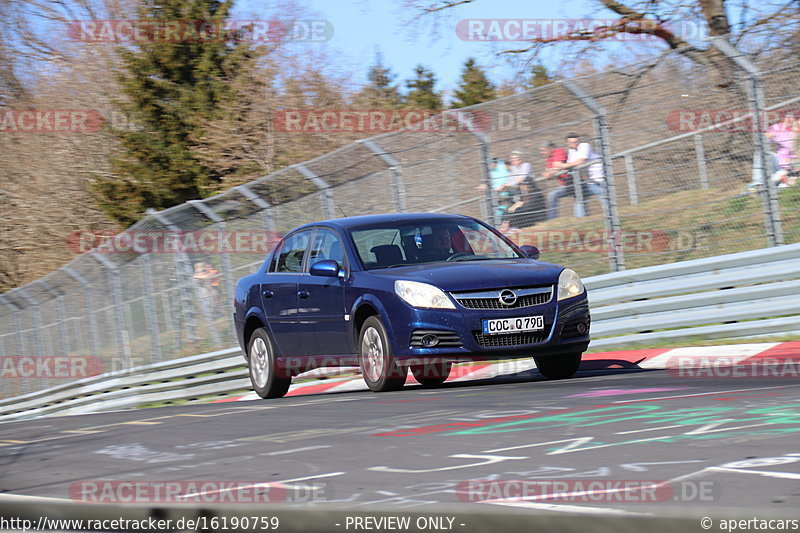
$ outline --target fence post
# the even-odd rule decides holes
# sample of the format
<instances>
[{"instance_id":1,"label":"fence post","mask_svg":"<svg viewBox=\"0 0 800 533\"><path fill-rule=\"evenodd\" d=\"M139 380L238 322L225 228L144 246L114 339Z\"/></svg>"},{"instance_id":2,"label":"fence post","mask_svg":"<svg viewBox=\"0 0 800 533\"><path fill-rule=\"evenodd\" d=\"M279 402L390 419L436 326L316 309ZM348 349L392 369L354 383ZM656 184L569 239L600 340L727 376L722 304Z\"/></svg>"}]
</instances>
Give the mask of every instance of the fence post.
<instances>
[{"instance_id":1,"label":"fence post","mask_svg":"<svg viewBox=\"0 0 800 533\"><path fill-rule=\"evenodd\" d=\"M746 55L735 48L722 36L710 38L711 44L726 56L745 73L749 81L748 92L748 103L753 119L753 140L757 157L754 158L754 175L761 175L764 186L762 195L765 211L765 223L770 247L784 244L783 234L776 188L769 174L767 164L769 150L764 131L766 126L764 113L766 106L762 86L761 74L757 67L747 59Z\"/></svg>"},{"instance_id":2,"label":"fence post","mask_svg":"<svg viewBox=\"0 0 800 533\"><path fill-rule=\"evenodd\" d=\"M694 136L695 145L695 149L697 161L700 184L702 189L709 189L709 184L707 171L703 138L702 134L698 134Z\"/></svg>"},{"instance_id":3,"label":"fence post","mask_svg":"<svg viewBox=\"0 0 800 533\"><path fill-rule=\"evenodd\" d=\"M455 113L458 124L473 135L478 141L480 153L480 160L482 176L482 182L485 188L484 205L484 209L487 213L486 218L490 220L494 226L501 224L500 218L497 212L498 200L495 192L492 186L491 173L491 161L490 150L491 140L488 134L480 130L466 114L463 110L457 110L444 113Z\"/></svg>"},{"instance_id":4,"label":"fence post","mask_svg":"<svg viewBox=\"0 0 800 533\"><path fill-rule=\"evenodd\" d=\"M319 188L322 193L321 200L321 204L323 212L327 218L335 218L335 209L330 185L302 164L296 164L289 167L297 170L307 179Z\"/></svg>"},{"instance_id":5,"label":"fence post","mask_svg":"<svg viewBox=\"0 0 800 533\"><path fill-rule=\"evenodd\" d=\"M118 266L99 253L89 253L90 257L106 268L106 272L110 279L110 283L114 308L113 312L115 324L117 342L123 371L132 367L132 356L129 344L129 333L126 329L126 325L124 315L122 291ZM116 365L112 365L112 369L116 369Z\"/></svg>"},{"instance_id":6,"label":"fence post","mask_svg":"<svg viewBox=\"0 0 800 533\"><path fill-rule=\"evenodd\" d=\"M146 326L150 334L152 355L154 362L159 362L163 360L163 355L159 338L160 332L156 310L151 260L149 253L140 254L142 262L142 273L144 284L144 310Z\"/></svg>"},{"instance_id":7,"label":"fence post","mask_svg":"<svg viewBox=\"0 0 800 533\"><path fill-rule=\"evenodd\" d=\"M569 169L568 174L570 177L573 185L573 189L575 194L575 204L582 204L584 201L583 193L583 189L581 181L581 174L580 170L576 169Z\"/></svg>"},{"instance_id":8,"label":"fence post","mask_svg":"<svg viewBox=\"0 0 800 533\"><path fill-rule=\"evenodd\" d=\"M55 290L41 279L34 282L40 285L43 289L55 299L56 305L56 311L58 315L59 335L64 343L66 343L66 352L71 351L71 343L67 332L65 318L66 313L63 301L63 296L60 291ZM66 353L56 353L53 350L53 356L66 355Z\"/></svg>"},{"instance_id":9,"label":"fence post","mask_svg":"<svg viewBox=\"0 0 800 533\"><path fill-rule=\"evenodd\" d=\"M627 154L623 157L625 161L630 201L630 205L638 205L638 194L635 175L635 170L633 158L631 154Z\"/></svg>"},{"instance_id":10,"label":"fence post","mask_svg":"<svg viewBox=\"0 0 800 533\"><path fill-rule=\"evenodd\" d=\"M594 114L595 127L600 143L600 152L603 170L606 181L606 197L605 220L608 233L609 255L610 268L614 272L625 269L623 250L620 244L621 227L617 210L615 180L611 159L610 139L605 117L605 111L595 100L578 85L570 80L565 80L560 83Z\"/></svg>"},{"instance_id":11,"label":"fence post","mask_svg":"<svg viewBox=\"0 0 800 533\"><path fill-rule=\"evenodd\" d=\"M395 203L395 207L398 212L406 212L406 196L403 177L400 164L394 157L373 141L368 139L361 139L356 142L362 145L379 158L387 165L392 174L392 181Z\"/></svg>"},{"instance_id":12,"label":"fence post","mask_svg":"<svg viewBox=\"0 0 800 533\"><path fill-rule=\"evenodd\" d=\"M100 346L98 329L92 288L90 283L70 266L62 267L63 271L83 286L85 299L87 308L87 315L89 323L90 343L93 355L99 356L100 350Z\"/></svg>"}]
</instances>

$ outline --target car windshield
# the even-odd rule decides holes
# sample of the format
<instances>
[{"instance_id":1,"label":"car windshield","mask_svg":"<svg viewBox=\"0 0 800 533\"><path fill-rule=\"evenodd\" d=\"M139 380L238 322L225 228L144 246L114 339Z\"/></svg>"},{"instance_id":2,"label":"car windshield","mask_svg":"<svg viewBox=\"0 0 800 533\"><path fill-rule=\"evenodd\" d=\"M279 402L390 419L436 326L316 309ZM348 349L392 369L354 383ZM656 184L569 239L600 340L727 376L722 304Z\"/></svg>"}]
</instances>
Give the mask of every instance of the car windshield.
<instances>
[{"instance_id":1,"label":"car windshield","mask_svg":"<svg viewBox=\"0 0 800 533\"><path fill-rule=\"evenodd\" d=\"M446 261L475 261L493 259L514 259L522 257L514 248L488 227L476 221L465 219L437 219L416 221L390 222L352 229L350 232L361 260L367 270Z\"/></svg>"}]
</instances>

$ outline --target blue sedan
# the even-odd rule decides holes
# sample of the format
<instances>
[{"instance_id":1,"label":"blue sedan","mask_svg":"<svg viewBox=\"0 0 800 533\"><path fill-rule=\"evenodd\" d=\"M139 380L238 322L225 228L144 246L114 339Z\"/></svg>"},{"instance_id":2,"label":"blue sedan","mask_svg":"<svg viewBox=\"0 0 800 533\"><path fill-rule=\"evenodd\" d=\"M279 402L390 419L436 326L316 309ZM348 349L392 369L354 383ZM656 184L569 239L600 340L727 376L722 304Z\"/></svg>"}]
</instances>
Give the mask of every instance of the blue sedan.
<instances>
[{"instance_id":1,"label":"blue sedan","mask_svg":"<svg viewBox=\"0 0 800 533\"><path fill-rule=\"evenodd\" d=\"M557 380L575 374L589 342L590 316L585 288L577 274L568 268L539 261L536 248L516 245L489 225L468 216L445 214L392 214L352 217L307 224L285 235L258 271L237 281L234 315L237 338L244 351L254 389L263 398L281 397L287 392L293 376L323 366L360 366L365 383L375 392L397 390L403 387L409 369L422 386L436 386L446 381L453 363L532 356L543 376Z\"/></svg>"}]
</instances>

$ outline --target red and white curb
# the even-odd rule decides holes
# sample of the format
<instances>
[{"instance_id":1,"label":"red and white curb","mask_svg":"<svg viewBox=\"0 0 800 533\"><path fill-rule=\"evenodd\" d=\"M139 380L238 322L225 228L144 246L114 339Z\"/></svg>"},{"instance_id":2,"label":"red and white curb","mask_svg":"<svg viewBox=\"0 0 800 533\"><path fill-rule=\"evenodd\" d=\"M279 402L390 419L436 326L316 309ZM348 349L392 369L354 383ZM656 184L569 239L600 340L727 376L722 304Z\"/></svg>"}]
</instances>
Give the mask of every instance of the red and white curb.
<instances>
[{"instance_id":1,"label":"red and white curb","mask_svg":"<svg viewBox=\"0 0 800 533\"><path fill-rule=\"evenodd\" d=\"M581 370L622 369L659 369L674 368L677 362L684 366L693 361L700 365L738 365L765 359L776 360L793 359L800 362L800 342L785 342L781 343L760 343L682 348L630 350L592 353L583 355ZM537 368L532 358L479 364L455 364L446 382L464 382L491 378L528 371ZM286 396L356 391L368 389L359 374L293 383ZM254 391L244 395L218 400L213 403L254 400L259 398ZM299 376L299 378L318 376L322 373L318 370ZM407 384L417 384L416 380L409 374Z\"/></svg>"}]
</instances>

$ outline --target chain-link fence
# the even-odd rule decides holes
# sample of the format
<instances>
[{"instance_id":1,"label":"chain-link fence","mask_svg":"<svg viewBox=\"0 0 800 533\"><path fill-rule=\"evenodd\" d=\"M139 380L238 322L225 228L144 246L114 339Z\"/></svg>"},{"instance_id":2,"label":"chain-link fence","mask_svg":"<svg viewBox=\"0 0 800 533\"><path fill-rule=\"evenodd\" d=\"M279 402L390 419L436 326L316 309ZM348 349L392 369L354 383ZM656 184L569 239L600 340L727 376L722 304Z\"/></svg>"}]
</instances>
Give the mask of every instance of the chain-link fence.
<instances>
[{"instance_id":1,"label":"chain-link fence","mask_svg":"<svg viewBox=\"0 0 800 533\"><path fill-rule=\"evenodd\" d=\"M58 358L79 356L100 361L93 369L108 372L236 345L230 308L236 279L254 271L278 236L298 225L322 219L370 213L448 211L476 216L497 223L516 220L503 210L500 194L492 188L492 161L518 149L540 177L545 166L538 149L549 141L563 147L565 136L574 132L596 152L595 190L579 184L553 208L553 202L539 202L509 235L520 244L538 245L544 260L569 265L585 276L800 241L800 187L792 185L797 160L775 161L773 141L785 114L800 104L800 67L788 57L751 58L718 41L709 51L687 49L594 75L563 81L459 111L450 118L458 127L391 132L354 143L317 159L284 169L206 200L191 202L149 215L122 234L37 281L0 295L0 341L2 397L14 396L82 377L78 371L59 372ZM546 198L563 186L554 178L537 178L531 186ZM575 202L585 203L588 215L572 217ZM792 135L779 136L785 149ZM573 170L576 181L586 172Z\"/></svg>"}]
</instances>

